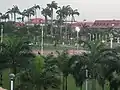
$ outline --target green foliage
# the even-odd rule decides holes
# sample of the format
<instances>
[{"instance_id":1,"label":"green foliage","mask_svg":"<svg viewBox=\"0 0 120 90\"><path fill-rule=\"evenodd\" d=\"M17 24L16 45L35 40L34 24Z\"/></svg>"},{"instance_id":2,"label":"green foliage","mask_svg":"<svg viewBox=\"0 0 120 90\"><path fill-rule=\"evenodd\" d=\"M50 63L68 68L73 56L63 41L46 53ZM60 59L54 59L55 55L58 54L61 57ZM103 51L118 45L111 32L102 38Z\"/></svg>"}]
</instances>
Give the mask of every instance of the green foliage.
<instances>
[{"instance_id":1,"label":"green foliage","mask_svg":"<svg viewBox=\"0 0 120 90\"><path fill-rule=\"evenodd\" d=\"M44 67L44 58L41 56L36 56L33 62L34 62L36 69L37 70L39 71L37 72L42 72L42 71Z\"/></svg>"}]
</instances>

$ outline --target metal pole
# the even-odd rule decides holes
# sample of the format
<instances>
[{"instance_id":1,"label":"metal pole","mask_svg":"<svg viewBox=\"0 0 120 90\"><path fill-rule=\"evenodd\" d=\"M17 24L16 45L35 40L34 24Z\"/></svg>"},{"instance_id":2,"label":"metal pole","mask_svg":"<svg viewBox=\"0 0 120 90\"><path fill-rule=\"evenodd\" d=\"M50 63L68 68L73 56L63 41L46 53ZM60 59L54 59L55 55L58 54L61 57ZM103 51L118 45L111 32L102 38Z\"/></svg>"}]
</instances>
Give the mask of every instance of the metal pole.
<instances>
[{"instance_id":1,"label":"metal pole","mask_svg":"<svg viewBox=\"0 0 120 90\"><path fill-rule=\"evenodd\" d=\"M41 53L43 56L43 24L42 26L42 33L41 44Z\"/></svg>"},{"instance_id":2,"label":"metal pole","mask_svg":"<svg viewBox=\"0 0 120 90\"><path fill-rule=\"evenodd\" d=\"M79 32L77 30L77 53L79 49L78 39L79 41Z\"/></svg>"},{"instance_id":3,"label":"metal pole","mask_svg":"<svg viewBox=\"0 0 120 90\"><path fill-rule=\"evenodd\" d=\"M13 80L11 78L11 90L13 90Z\"/></svg>"},{"instance_id":4,"label":"metal pole","mask_svg":"<svg viewBox=\"0 0 120 90\"><path fill-rule=\"evenodd\" d=\"M86 67L86 81L85 86L85 90L88 90L88 71Z\"/></svg>"},{"instance_id":5,"label":"metal pole","mask_svg":"<svg viewBox=\"0 0 120 90\"><path fill-rule=\"evenodd\" d=\"M110 48L114 47L113 46L113 38L111 36L110 41Z\"/></svg>"},{"instance_id":6,"label":"metal pole","mask_svg":"<svg viewBox=\"0 0 120 90\"><path fill-rule=\"evenodd\" d=\"M3 41L3 25L1 25L1 44ZM0 82L1 80L0 84L2 87L2 72L0 72ZM0 47L1 49L2 52L2 46Z\"/></svg>"},{"instance_id":7,"label":"metal pole","mask_svg":"<svg viewBox=\"0 0 120 90\"><path fill-rule=\"evenodd\" d=\"M120 38L118 36L117 41L117 43L120 43Z\"/></svg>"},{"instance_id":8,"label":"metal pole","mask_svg":"<svg viewBox=\"0 0 120 90\"><path fill-rule=\"evenodd\" d=\"M3 25L1 25L1 44L3 41Z\"/></svg>"},{"instance_id":9,"label":"metal pole","mask_svg":"<svg viewBox=\"0 0 120 90\"><path fill-rule=\"evenodd\" d=\"M10 90L14 90L14 80L15 76L12 72L9 76L10 78Z\"/></svg>"}]
</instances>

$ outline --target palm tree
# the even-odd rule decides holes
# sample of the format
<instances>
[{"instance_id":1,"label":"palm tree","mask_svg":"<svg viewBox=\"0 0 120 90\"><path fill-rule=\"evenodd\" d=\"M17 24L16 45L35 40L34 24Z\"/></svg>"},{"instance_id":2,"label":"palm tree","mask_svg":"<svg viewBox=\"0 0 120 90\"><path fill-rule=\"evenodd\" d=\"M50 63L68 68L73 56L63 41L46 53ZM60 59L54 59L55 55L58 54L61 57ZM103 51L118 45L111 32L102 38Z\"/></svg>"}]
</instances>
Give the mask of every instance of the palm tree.
<instances>
[{"instance_id":1,"label":"palm tree","mask_svg":"<svg viewBox=\"0 0 120 90\"><path fill-rule=\"evenodd\" d=\"M92 84L92 88L94 88L91 90L95 90L95 82L93 81L97 81L96 80L98 73L97 74L99 63L100 65L101 60L105 60L105 59L113 61L111 60L115 59L113 60L118 60L118 58L117 58L115 50L114 50L107 48L106 48L105 44L101 43L103 42L97 41L93 41L95 42L83 42L85 47L86 47L87 51L90 51L86 53L84 57L86 57L88 60L87 69L88 67L89 72L93 82ZM102 73L101 75L103 76ZM101 65L103 65L102 63Z\"/></svg>"},{"instance_id":2,"label":"palm tree","mask_svg":"<svg viewBox=\"0 0 120 90\"><path fill-rule=\"evenodd\" d=\"M67 90L67 84L68 86L67 80L68 82L68 76L70 72L70 68L72 64L72 62L69 55L68 55L67 51L63 51L62 53L57 52L58 54L57 59L56 57L57 61L57 66L58 66L60 71L61 71L62 77L62 81L63 87L62 85L63 90Z\"/></svg>"},{"instance_id":3,"label":"palm tree","mask_svg":"<svg viewBox=\"0 0 120 90\"><path fill-rule=\"evenodd\" d=\"M14 5L13 4L12 12L14 16L14 20L16 23L16 13L20 14L20 12L18 6Z\"/></svg>"},{"instance_id":4,"label":"palm tree","mask_svg":"<svg viewBox=\"0 0 120 90\"><path fill-rule=\"evenodd\" d=\"M74 78L75 79L76 87L78 87L82 90L82 86L86 78L85 71L85 66L88 62L86 58L85 59L84 54L80 55L73 55L70 59L72 60L70 60L72 64L71 67L71 71L70 72Z\"/></svg>"},{"instance_id":5,"label":"palm tree","mask_svg":"<svg viewBox=\"0 0 120 90\"><path fill-rule=\"evenodd\" d=\"M55 59L54 57L50 55L51 56L46 56L46 57L39 55L41 56L37 56L37 58L35 58L31 64L32 64L29 71L23 74L21 77L22 82L23 86L27 83L28 88L31 84L32 87L30 88L36 88L37 90L41 90L42 87L44 90L47 90L49 88L59 88L60 82L59 71L58 73L57 68L54 63Z\"/></svg>"},{"instance_id":6,"label":"palm tree","mask_svg":"<svg viewBox=\"0 0 120 90\"><path fill-rule=\"evenodd\" d=\"M9 15L8 14L4 14L2 15L1 15L0 19L5 21L6 23L7 18L9 21Z\"/></svg>"},{"instance_id":7,"label":"palm tree","mask_svg":"<svg viewBox=\"0 0 120 90\"><path fill-rule=\"evenodd\" d=\"M16 18L17 20L16 15L16 14L20 14L20 11L17 5L13 5L13 8L11 9L7 9L9 10L5 13L10 14L11 14L11 20L14 15L14 22L16 22Z\"/></svg>"},{"instance_id":8,"label":"palm tree","mask_svg":"<svg viewBox=\"0 0 120 90\"><path fill-rule=\"evenodd\" d=\"M9 10L5 13L7 14L11 14L8 16L12 17L10 18L12 22L13 20L13 14L12 9L7 9Z\"/></svg>"},{"instance_id":9,"label":"palm tree","mask_svg":"<svg viewBox=\"0 0 120 90\"><path fill-rule=\"evenodd\" d=\"M62 26L64 21L67 21L65 20L69 14L70 10L70 5L66 5L68 6L64 6L61 8L62 7L58 7L59 9L55 12L58 14L57 17L60 27L60 37L62 37Z\"/></svg>"},{"instance_id":10,"label":"palm tree","mask_svg":"<svg viewBox=\"0 0 120 90\"><path fill-rule=\"evenodd\" d=\"M51 17L51 10L47 7L45 8L43 8L41 12L41 13L45 18L45 30L47 36L47 27L48 21L48 17Z\"/></svg>"},{"instance_id":11,"label":"palm tree","mask_svg":"<svg viewBox=\"0 0 120 90\"><path fill-rule=\"evenodd\" d=\"M25 9L20 13L22 16L22 22L24 22L25 15L27 17L29 17L29 16L26 9Z\"/></svg>"},{"instance_id":12,"label":"palm tree","mask_svg":"<svg viewBox=\"0 0 120 90\"><path fill-rule=\"evenodd\" d=\"M36 20L37 18L37 11L35 10L39 9L40 11L40 6L35 4L32 8L35 12Z\"/></svg>"},{"instance_id":13,"label":"palm tree","mask_svg":"<svg viewBox=\"0 0 120 90\"><path fill-rule=\"evenodd\" d=\"M26 10L26 16L28 17L28 21L30 21L32 15L33 17L35 15L35 11L31 8L30 8Z\"/></svg>"},{"instance_id":14,"label":"palm tree","mask_svg":"<svg viewBox=\"0 0 120 90\"><path fill-rule=\"evenodd\" d=\"M57 9L58 6L56 2L54 1L52 1L51 4L47 4L48 8L49 7L51 11L51 30L50 28L51 32L52 37L53 35L53 9Z\"/></svg>"},{"instance_id":15,"label":"palm tree","mask_svg":"<svg viewBox=\"0 0 120 90\"><path fill-rule=\"evenodd\" d=\"M0 11L0 18L2 15L2 13ZM1 23L1 18L0 20Z\"/></svg>"},{"instance_id":16,"label":"palm tree","mask_svg":"<svg viewBox=\"0 0 120 90\"><path fill-rule=\"evenodd\" d=\"M29 62L34 55L31 53L31 50L27 42L25 42L23 38L23 41L22 38L12 37L11 38L7 38L7 40L4 40L3 44L2 45L2 50L5 52L6 58L4 59L8 60L9 63L8 64L9 68L10 67L14 74L16 74L20 69L20 67L22 71L23 68L28 68L26 67L28 63L29 65ZM24 61L21 61L22 60Z\"/></svg>"},{"instance_id":17,"label":"palm tree","mask_svg":"<svg viewBox=\"0 0 120 90\"><path fill-rule=\"evenodd\" d=\"M78 15L79 17L80 14L77 9L73 10L71 7L70 15L72 16L71 22L75 22L75 18L74 15Z\"/></svg>"}]
</instances>

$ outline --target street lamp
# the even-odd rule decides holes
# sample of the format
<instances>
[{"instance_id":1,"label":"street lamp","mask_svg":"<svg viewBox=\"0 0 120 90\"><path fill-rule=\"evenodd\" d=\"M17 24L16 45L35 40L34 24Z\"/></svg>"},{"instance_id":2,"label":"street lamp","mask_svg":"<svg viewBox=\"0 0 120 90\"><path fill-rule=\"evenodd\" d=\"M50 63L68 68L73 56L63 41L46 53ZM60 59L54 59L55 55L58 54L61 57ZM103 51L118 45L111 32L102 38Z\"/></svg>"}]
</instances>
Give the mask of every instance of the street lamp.
<instances>
[{"instance_id":1,"label":"street lamp","mask_svg":"<svg viewBox=\"0 0 120 90\"><path fill-rule=\"evenodd\" d=\"M110 36L110 48L114 47L113 46L113 35L112 34L108 35ZM112 24L112 28L114 28L114 24Z\"/></svg>"},{"instance_id":2,"label":"street lamp","mask_svg":"<svg viewBox=\"0 0 120 90\"><path fill-rule=\"evenodd\" d=\"M43 56L43 43L44 45L43 38L43 34L44 36L43 29L43 24L40 25L42 26L41 28L42 32L41 35L42 36L41 41L41 53Z\"/></svg>"},{"instance_id":3,"label":"street lamp","mask_svg":"<svg viewBox=\"0 0 120 90\"><path fill-rule=\"evenodd\" d=\"M1 44L3 41L3 25L1 25Z\"/></svg>"},{"instance_id":4,"label":"street lamp","mask_svg":"<svg viewBox=\"0 0 120 90\"><path fill-rule=\"evenodd\" d=\"M13 83L15 76L12 72L9 76L10 78L10 85L11 83L10 87L11 85L11 90L14 90L14 81Z\"/></svg>"},{"instance_id":5,"label":"street lamp","mask_svg":"<svg viewBox=\"0 0 120 90\"><path fill-rule=\"evenodd\" d=\"M77 32L77 43L79 39L79 35L80 29L81 28L77 27L75 29ZM77 51L79 47L79 46L78 42L77 45Z\"/></svg>"},{"instance_id":6,"label":"street lamp","mask_svg":"<svg viewBox=\"0 0 120 90\"><path fill-rule=\"evenodd\" d=\"M110 34L110 48L114 47L113 46L113 36L114 35Z\"/></svg>"},{"instance_id":7,"label":"street lamp","mask_svg":"<svg viewBox=\"0 0 120 90\"><path fill-rule=\"evenodd\" d=\"M85 76L86 74L86 79L85 86L85 90L88 90L88 73L87 64L85 67L86 71Z\"/></svg>"}]
</instances>

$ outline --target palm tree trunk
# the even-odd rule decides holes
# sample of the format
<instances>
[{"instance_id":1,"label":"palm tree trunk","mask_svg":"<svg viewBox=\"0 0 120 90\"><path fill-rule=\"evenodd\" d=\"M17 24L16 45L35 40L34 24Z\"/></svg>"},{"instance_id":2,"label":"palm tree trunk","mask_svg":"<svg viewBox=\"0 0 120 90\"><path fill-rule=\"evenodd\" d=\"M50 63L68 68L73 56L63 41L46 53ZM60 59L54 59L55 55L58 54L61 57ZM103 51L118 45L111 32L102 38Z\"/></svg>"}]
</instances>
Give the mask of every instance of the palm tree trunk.
<instances>
[{"instance_id":1,"label":"palm tree trunk","mask_svg":"<svg viewBox=\"0 0 120 90\"><path fill-rule=\"evenodd\" d=\"M60 36L62 38L60 38L62 42L63 37L62 36L62 25L60 25Z\"/></svg>"},{"instance_id":2,"label":"palm tree trunk","mask_svg":"<svg viewBox=\"0 0 120 90\"><path fill-rule=\"evenodd\" d=\"M62 78L63 80L62 79L63 83L62 90L64 90L65 87L64 86L65 81L64 74Z\"/></svg>"},{"instance_id":3,"label":"palm tree trunk","mask_svg":"<svg viewBox=\"0 0 120 90\"><path fill-rule=\"evenodd\" d=\"M104 83L102 86L102 90L104 90Z\"/></svg>"},{"instance_id":4,"label":"palm tree trunk","mask_svg":"<svg viewBox=\"0 0 120 90\"><path fill-rule=\"evenodd\" d=\"M96 80L94 79L92 79L92 90L96 90Z\"/></svg>"},{"instance_id":5,"label":"palm tree trunk","mask_svg":"<svg viewBox=\"0 0 120 90\"><path fill-rule=\"evenodd\" d=\"M22 21L24 24L24 16L22 16Z\"/></svg>"},{"instance_id":6,"label":"palm tree trunk","mask_svg":"<svg viewBox=\"0 0 120 90\"><path fill-rule=\"evenodd\" d=\"M47 16L45 16L45 35L47 35Z\"/></svg>"},{"instance_id":7,"label":"palm tree trunk","mask_svg":"<svg viewBox=\"0 0 120 90\"><path fill-rule=\"evenodd\" d=\"M14 22L16 22L16 13L14 13Z\"/></svg>"},{"instance_id":8,"label":"palm tree trunk","mask_svg":"<svg viewBox=\"0 0 120 90\"><path fill-rule=\"evenodd\" d=\"M62 17L60 20L60 36L62 38L60 38L62 42L63 37L62 36Z\"/></svg>"},{"instance_id":9,"label":"palm tree trunk","mask_svg":"<svg viewBox=\"0 0 120 90\"><path fill-rule=\"evenodd\" d=\"M68 85L67 80L67 75L65 78L65 82L66 86L65 84L65 90L67 90L67 83Z\"/></svg>"},{"instance_id":10,"label":"palm tree trunk","mask_svg":"<svg viewBox=\"0 0 120 90\"><path fill-rule=\"evenodd\" d=\"M0 86L2 86L2 71L0 71Z\"/></svg>"},{"instance_id":11,"label":"palm tree trunk","mask_svg":"<svg viewBox=\"0 0 120 90\"><path fill-rule=\"evenodd\" d=\"M52 37L53 35L53 9L51 9L51 30L50 28L51 32Z\"/></svg>"},{"instance_id":12,"label":"palm tree trunk","mask_svg":"<svg viewBox=\"0 0 120 90\"><path fill-rule=\"evenodd\" d=\"M35 8L35 12L36 24L37 22L37 12Z\"/></svg>"},{"instance_id":13,"label":"palm tree trunk","mask_svg":"<svg viewBox=\"0 0 120 90\"><path fill-rule=\"evenodd\" d=\"M13 21L13 13L11 13L11 21Z\"/></svg>"},{"instance_id":14,"label":"palm tree trunk","mask_svg":"<svg viewBox=\"0 0 120 90\"><path fill-rule=\"evenodd\" d=\"M114 90L118 90L118 89L117 85L114 89Z\"/></svg>"},{"instance_id":15,"label":"palm tree trunk","mask_svg":"<svg viewBox=\"0 0 120 90\"><path fill-rule=\"evenodd\" d=\"M82 90L82 84L80 87L80 90Z\"/></svg>"}]
</instances>

